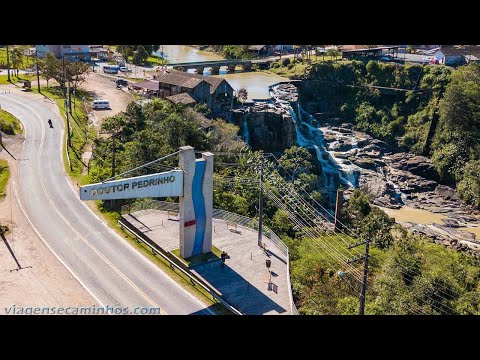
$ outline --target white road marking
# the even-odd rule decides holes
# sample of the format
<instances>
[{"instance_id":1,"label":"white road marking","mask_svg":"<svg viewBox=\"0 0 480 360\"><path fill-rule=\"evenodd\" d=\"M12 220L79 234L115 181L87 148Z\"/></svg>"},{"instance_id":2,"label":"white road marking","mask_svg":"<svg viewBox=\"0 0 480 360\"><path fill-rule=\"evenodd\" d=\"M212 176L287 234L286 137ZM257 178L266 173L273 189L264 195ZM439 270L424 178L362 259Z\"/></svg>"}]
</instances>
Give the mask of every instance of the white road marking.
<instances>
[{"instance_id":1,"label":"white road marking","mask_svg":"<svg viewBox=\"0 0 480 360\"><path fill-rule=\"evenodd\" d=\"M103 260L119 275L140 294L149 302L154 306L160 308L160 314L166 315L167 313L146 294L140 289L124 274L117 268L96 249L84 236L75 229L61 213L49 195L44 183L43 179L40 175L40 168L37 167L40 182L44 193L50 203L58 215L60 216L67 226L71 228L84 243L88 246ZM42 127L42 135L40 145L37 154L38 158L40 158L40 154L45 140L45 129L43 124ZM33 113L41 120L41 117L34 109L28 109ZM28 215L27 218L37 234L39 234L35 227L33 225ZM62 260L61 262L73 275L73 270L66 266ZM10 100L18 104L23 105L22 103L10 98ZM87 290L89 293L93 293L79 281ZM26 213L20 203L19 203L25 215ZM94 299L98 300L94 295ZM45 241L41 236L42 241ZM50 250L52 249L47 245ZM53 253L58 257L52 250Z\"/></svg>"}]
</instances>

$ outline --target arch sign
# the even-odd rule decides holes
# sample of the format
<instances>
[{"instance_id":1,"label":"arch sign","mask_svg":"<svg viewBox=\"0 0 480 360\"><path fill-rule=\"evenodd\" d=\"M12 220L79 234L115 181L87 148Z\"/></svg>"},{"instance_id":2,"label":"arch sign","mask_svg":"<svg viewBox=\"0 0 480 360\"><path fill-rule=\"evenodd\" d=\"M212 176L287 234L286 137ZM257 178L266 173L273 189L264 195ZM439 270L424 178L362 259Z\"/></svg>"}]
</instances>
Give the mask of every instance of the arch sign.
<instances>
[{"instance_id":1,"label":"arch sign","mask_svg":"<svg viewBox=\"0 0 480 360\"><path fill-rule=\"evenodd\" d=\"M203 253L212 252L212 224L213 202L213 154L209 152L204 152L201 159L196 159L193 147L189 146L180 147L179 160L179 170L159 173L93 184L80 187L80 200L105 200L158 197L179 197L180 252L182 257L186 258Z\"/></svg>"}]
</instances>

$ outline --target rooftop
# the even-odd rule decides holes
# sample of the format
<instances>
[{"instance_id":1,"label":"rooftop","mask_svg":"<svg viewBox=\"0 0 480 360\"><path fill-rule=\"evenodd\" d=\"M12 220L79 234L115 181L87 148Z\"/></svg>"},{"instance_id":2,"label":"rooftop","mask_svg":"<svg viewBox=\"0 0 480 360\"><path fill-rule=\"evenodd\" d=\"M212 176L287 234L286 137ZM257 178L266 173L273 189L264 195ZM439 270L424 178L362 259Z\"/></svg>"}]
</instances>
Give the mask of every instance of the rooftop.
<instances>
[{"instance_id":1,"label":"rooftop","mask_svg":"<svg viewBox=\"0 0 480 360\"><path fill-rule=\"evenodd\" d=\"M186 73L178 71L172 70L168 71L155 76L155 80L159 81L159 82L172 85L179 86L186 88L193 89L201 83L205 79L192 76L188 76L193 74Z\"/></svg>"},{"instance_id":2,"label":"rooftop","mask_svg":"<svg viewBox=\"0 0 480 360\"><path fill-rule=\"evenodd\" d=\"M165 74L157 75L155 78L160 81L163 82L170 79L191 79L192 83L196 82L200 83L202 80L205 81L211 85L210 92L212 95L223 81L227 81L223 78L214 77L210 76L206 76L194 73L183 72L171 69L169 69ZM180 86L188 87L184 85ZM177 80L180 82L181 80Z\"/></svg>"},{"instance_id":3,"label":"rooftop","mask_svg":"<svg viewBox=\"0 0 480 360\"><path fill-rule=\"evenodd\" d=\"M441 51L444 55L448 56L463 55L472 55L478 58L480 57L480 45L442 45L441 47Z\"/></svg>"},{"instance_id":4,"label":"rooftop","mask_svg":"<svg viewBox=\"0 0 480 360\"><path fill-rule=\"evenodd\" d=\"M248 49L250 50L259 51L265 47L267 45L250 45Z\"/></svg>"},{"instance_id":5,"label":"rooftop","mask_svg":"<svg viewBox=\"0 0 480 360\"><path fill-rule=\"evenodd\" d=\"M185 92L167 97L165 98L175 104L179 104L179 103L187 105L191 105L196 104L196 100L189 94Z\"/></svg>"},{"instance_id":6,"label":"rooftop","mask_svg":"<svg viewBox=\"0 0 480 360\"><path fill-rule=\"evenodd\" d=\"M133 83L130 85L134 88L139 88L148 90L152 91L156 91L159 90L159 82L157 81L148 80L141 82Z\"/></svg>"}]
</instances>

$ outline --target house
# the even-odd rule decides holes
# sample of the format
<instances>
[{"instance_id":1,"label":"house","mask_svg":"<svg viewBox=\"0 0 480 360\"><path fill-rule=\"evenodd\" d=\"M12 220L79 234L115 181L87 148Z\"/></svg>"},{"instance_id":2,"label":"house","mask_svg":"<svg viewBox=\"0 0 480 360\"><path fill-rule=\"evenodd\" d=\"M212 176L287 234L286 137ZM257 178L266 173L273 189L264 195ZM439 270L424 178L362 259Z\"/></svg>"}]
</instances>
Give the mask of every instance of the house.
<instances>
[{"instance_id":1,"label":"house","mask_svg":"<svg viewBox=\"0 0 480 360\"><path fill-rule=\"evenodd\" d=\"M169 90L171 86L171 93L164 92L160 92L159 96L163 98L185 92L187 93L199 103L206 103L214 113L220 113L230 108L233 97L233 89L229 83L223 78L203 75L173 70L169 70L162 72L153 78L161 83L160 90Z\"/></svg>"},{"instance_id":2,"label":"house","mask_svg":"<svg viewBox=\"0 0 480 360\"><path fill-rule=\"evenodd\" d=\"M184 76L191 77L203 80L210 84L210 98L207 103L214 113L220 113L230 108L233 97L233 89L229 83L225 79L220 77L206 76L198 74L191 73L181 72Z\"/></svg>"},{"instance_id":3,"label":"house","mask_svg":"<svg viewBox=\"0 0 480 360\"><path fill-rule=\"evenodd\" d=\"M163 98L171 97L171 96L184 93L188 93L198 103L208 103L211 97L210 94L210 84L203 80L190 77L182 76L180 72L169 73L171 72L166 72L163 74L155 77L155 80L149 80L142 82L132 84L132 88L139 90L151 96L154 95Z\"/></svg>"},{"instance_id":4,"label":"house","mask_svg":"<svg viewBox=\"0 0 480 360\"><path fill-rule=\"evenodd\" d=\"M476 61L475 59L480 58L480 45L442 45L439 51L435 52L435 58L440 58L439 63L450 66L458 66L466 64L471 61Z\"/></svg>"},{"instance_id":5,"label":"house","mask_svg":"<svg viewBox=\"0 0 480 360\"><path fill-rule=\"evenodd\" d=\"M36 45L36 50L39 58L44 58L48 52L53 53L58 60L64 57L68 60L73 61L91 61L90 49L90 45Z\"/></svg>"},{"instance_id":6,"label":"house","mask_svg":"<svg viewBox=\"0 0 480 360\"><path fill-rule=\"evenodd\" d=\"M270 45L251 45L248 47L248 51L251 55L256 56L263 56L270 55L274 50L274 46Z\"/></svg>"},{"instance_id":7,"label":"house","mask_svg":"<svg viewBox=\"0 0 480 360\"><path fill-rule=\"evenodd\" d=\"M108 50L101 45L90 45L89 50L91 61L102 61L107 60L108 56Z\"/></svg>"}]
</instances>

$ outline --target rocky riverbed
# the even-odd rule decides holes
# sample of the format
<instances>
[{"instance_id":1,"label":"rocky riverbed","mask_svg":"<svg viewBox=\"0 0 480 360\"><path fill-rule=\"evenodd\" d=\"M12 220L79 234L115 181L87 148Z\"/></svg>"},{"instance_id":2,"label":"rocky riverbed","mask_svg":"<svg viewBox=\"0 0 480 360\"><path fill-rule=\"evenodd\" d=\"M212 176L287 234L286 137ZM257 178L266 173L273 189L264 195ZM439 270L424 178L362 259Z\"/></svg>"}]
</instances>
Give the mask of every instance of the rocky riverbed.
<instances>
[{"instance_id":1,"label":"rocky riverbed","mask_svg":"<svg viewBox=\"0 0 480 360\"><path fill-rule=\"evenodd\" d=\"M334 157L349 165L353 171L359 171L358 186L365 189L372 194L373 204L390 209L399 209L405 206L415 209L420 209L433 214L444 214L443 224L417 222L414 217L409 221L401 221L402 225L413 232L426 236L435 242L480 256L480 241L473 233L458 228L480 227L480 212L468 206L456 196L455 190L449 187L438 183L439 177L430 159L405 152L396 152L387 144L364 133L354 130L352 124L332 123L315 124L323 134L327 149Z\"/></svg>"},{"instance_id":2,"label":"rocky riverbed","mask_svg":"<svg viewBox=\"0 0 480 360\"><path fill-rule=\"evenodd\" d=\"M480 230L480 212L465 205L456 195L454 189L438 183L439 177L431 161L425 157L398 151L386 143L365 133L356 131L352 123L342 123L341 119L326 119L318 120L300 107L296 85L290 84L282 84L271 88L271 101L257 102L252 106L234 110L232 119L241 127L240 133L253 149L262 149L274 152L283 150L295 144L309 148L317 157L322 167L325 190L334 197L334 192L339 182L349 189L345 190L346 199L356 186L362 188L369 192L375 205L394 211L409 209L422 212L424 216L421 220L414 214L397 221L410 231L423 235L437 243L473 254L480 258L480 238L463 228ZM441 217L440 221L433 219ZM430 214L432 221L428 220Z\"/></svg>"}]
</instances>

